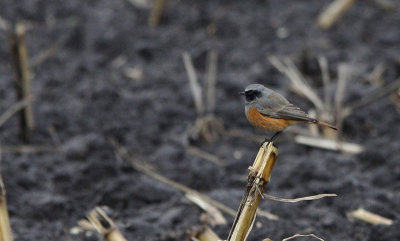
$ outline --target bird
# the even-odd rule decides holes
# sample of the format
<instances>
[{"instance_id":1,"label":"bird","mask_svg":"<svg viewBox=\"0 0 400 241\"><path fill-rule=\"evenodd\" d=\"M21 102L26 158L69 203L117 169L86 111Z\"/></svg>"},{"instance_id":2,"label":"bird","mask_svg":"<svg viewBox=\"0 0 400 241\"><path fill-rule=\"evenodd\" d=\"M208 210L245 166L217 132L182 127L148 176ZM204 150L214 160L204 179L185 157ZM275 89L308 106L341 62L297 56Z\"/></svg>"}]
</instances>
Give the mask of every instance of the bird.
<instances>
[{"instance_id":1,"label":"bird","mask_svg":"<svg viewBox=\"0 0 400 241\"><path fill-rule=\"evenodd\" d=\"M274 135L268 140L266 139L265 141L271 142L286 128L292 125L300 123L306 123L315 124L328 127L337 130L335 126L319 120L310 117L302 110L297 106L291 103L282 95L260 84L250 84L245 88L244 92L238 93L245 96L245 113L248 120L252 125L259 129L267 131L275 131Z\"/></svg>"}]
</instances>

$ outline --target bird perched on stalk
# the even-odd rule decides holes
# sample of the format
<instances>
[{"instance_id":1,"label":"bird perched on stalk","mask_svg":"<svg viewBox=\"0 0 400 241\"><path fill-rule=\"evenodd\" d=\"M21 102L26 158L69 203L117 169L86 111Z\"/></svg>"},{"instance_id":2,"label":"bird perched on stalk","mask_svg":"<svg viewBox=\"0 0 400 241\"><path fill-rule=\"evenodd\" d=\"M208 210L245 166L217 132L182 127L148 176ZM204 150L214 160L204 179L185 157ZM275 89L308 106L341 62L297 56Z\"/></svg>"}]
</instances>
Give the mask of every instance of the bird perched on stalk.
<instances>
[{"instance_id":1,"label":"bird perched on stalk","mask_svg":"<svg viewBox=\"0 0 400 241\"><path fill-rule=\"evenodd\" d=\"M337 130L335 126L310 117L302 110L298 107L290 102L284 97L278 93L260 84L251 84L246 87L244 92L239 93L245 96L245 114L250 123L257 128L267 131L275 131L275 134L267 141L273 141L285 128L294 124L303 123L317 124L323 126L325 126Z\"/></svg>"}]
</instances>

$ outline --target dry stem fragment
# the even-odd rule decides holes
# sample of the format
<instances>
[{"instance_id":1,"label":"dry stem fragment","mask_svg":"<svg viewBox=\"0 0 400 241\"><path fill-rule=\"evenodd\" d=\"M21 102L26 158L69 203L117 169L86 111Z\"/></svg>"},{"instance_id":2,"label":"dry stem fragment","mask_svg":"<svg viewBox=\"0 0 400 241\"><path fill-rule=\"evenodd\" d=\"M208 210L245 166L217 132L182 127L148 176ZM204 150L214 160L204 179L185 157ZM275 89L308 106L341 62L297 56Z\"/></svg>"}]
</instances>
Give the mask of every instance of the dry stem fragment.
<instances>
[{"instance_id":1,"label":"dry stem fragment","mask_svg":"<svg viewBox=\"0 0 400 241\"><path fill-rule=\"evenodd\" d=\"M393 221L392 220L373 213L362 208L360 208L347 214L349 218L355 218L365 222L370 223L375 225L379 224L386 225L392 225L393 223Z\"/></svg>"},{"instance_id":2,"label":"dry stem fragment","mask_svg":"<svg viewBox=\"0 0 400 241\"><path fill-rule=\"evenodd\" d=\"M395 105L397 111L400 115L400 90L399 88L397 92L392 94L390 97L391 102Z\"/></svg>"},{"instance_id":3,"label":"dry stem fragment","mask_svg":"<svg viewBox=\"0 0 400 241\"><path fill-rule=\"evenodd\" d=\"M358 144L333 140L319 137L314 137L301 135L297 135L295 138L295 142L301 144L320 148L337 151L342 151L347 153L356 154L361 153L364 149L364 147Z\"/></svg>"},{"instance_id":4,"label":"dry stem fragment","mask_svg":"<svg viewBox=\"0 0 400 241\"><path fill-rule=\"evenodd\" d=\"M188 52L184 52L182 56L183 56L184 65L187 72L188 77L190 85L190 86L194 100L197 113L200 116L204 114L204 106L202 98L202 90L199 84L198 80L197 75L194 68L191 57Z\"/></svg>"},{"instance_id":5,"label":"dry stem fragment","mask_svg":"<svg viewBox=\"0 0 400 241\"><path fill-rule=\"evenodd\" d=\"M1 173L1 168L0 170L0 240L3 241L13 241L12 233L10 224L9 220L9 216L7 208L6 194L6 190L4 184ZM1 161L1 148L0 150L0 163Z\"/></svg>"},{"instance_id":6,"label":"dry stem fragment","mask_svg":"<svg viewBox=\"0 0 400 241\"><path fill-rule=\"evenodd\" d=\"M334 197L338 195L334 194L320 194L311 196L301 197L302 198L286 199L277 197L267 194L263 194L263 196L269 199L282 202L286 202L293 203L301 201L315 200L324 198L325 197Z\"/></svg>"},{"instance_id":7,"label":"dry stem fragment","mask_svg":"<svg viewBox=\"0 0 400 241\"><path fill-rule=\"evenodd\" d=\"M196 74L190 55L186 52L183 53L183 58L184 64L188 77L192 94L195 104L197 116L195 123L191 128L190 126L188 136L193 140L204 139L206 142L211 143L217 139L224 129L223 123L220 119L215 117L214 113L216 98L215 94L217 67L217 52L213 50L208 52L207 59L206 82L206 98L203 99L203 93Z\"/></svg>"},{"instance_id":8,"label":"dry stem fragment","mask_svg":"<svg viewBox=\"0 0 400 241\"><path fill-rule=\"evenodd\" d=\"M377 89L366 95L360 99L356 100L355 101L348 104L347 105L343 110L343 114L345 117L351 114L354 109L357 109L370 103L377 99L389 94L399 89L400 85L400 78L397 78L395 81L382 87Z\"/></svg>"},{"instance_id":9,"label":"dry stem fragment","mask_svg":"<svg viewBox=\"0 0 400 241\"><path fill-rule=\"evenodd\" d=\"M188 131L188 135L189 135L191 139L196 140L202 139L209 143L211 143L218 139L218 138L223 131L224 130L224 126L222 120L218 118L211 114L207 114L209 115L202 116L198 116L196 119L195 123Z\"/></svg>"},{"instance_id":10,"label":"dry stem fragment","mask_svg":"<svg viewBox=\"0 0 400 241\"><path fill-rule=\"evenodd\" d=\"M56 151L58 150L53 147L55 146L45 145L16 145L14 146L3 146L2 149L3 152L18 153L28 153L43 152L47 152Z\"/></svg>"},{"instance_id":11,"label":"dry stem fragment","mask_svg":"<svg viewBox=\"0 0 400 241\"><path fill-rule=\"evenodd\" d=\"M58 134L54 126L52 125L51 124L48 128L49 133L52 139L55 146L57 147L61 146L61 142Z\"/></svg>"},{"instance_id":12,"label":"dry stem fragment","mask_svg":"<svg viewBox=\"0 0 400 241\"><path fill-rule=\"evenodd\" d=\"M189 146L188 148L188 152L192 155L197 156L204 159L209 161L215 164L220 165L225 160L222 160L218 157L215 155L204 151L194 146Z\"/></svg>"},{"instance_id":13,"label":"dry stem fragment","mask_svg":"<svg viewBox=\"0 0 400 241\"><path fill-rule=\"evenodd\" d=\"M355 1L356 0L334 0L328 7L324 9L324 10L319 16L317 22L319 27L323 29L328 29L352 6Z\"/></svg>"},{"instance_id":14,"label":"dry stem fragment","mask_svg":"<svg viewBox=\"0 0 400 241\"><path fill-rule=\"evenodd\" d=\"M98 231L107 241L127 241L117 228L114 223L111 219L104 211L101 207L97 207L87 214L87 218L89 221L92 227Z\"/></svg>"},{"instance_id":15,"label":"dry stem fragment","mask_svg":"<svg viewBox=\"0 0 400 241\"><path fill-rule=\"evenodd\" d=\"M330 74L329 73L328 62L326 58L327 57L321 56L318 58L318 62L321 70L323 83L324 89L324 103L325 107L329 107L332 106L331 101L331 95L329 90L329 86L331 82Z\"/></svg>"},{"instance_id":16,"label":"dry stem fragment","mask_svg":"<svg viewBox=\"0 0 400 241\"><path fill-rule=\"evenodd\" d=\"M253 226L259 202L261 200L264 189L268 182L278 154L278 150L274 147L272 142L262 144L253 164L249 169L248 182L244 195L238 210L232 227L229 234L227 241L242 241L246 240Z\"/></svg>"},{"instance_id":17,"label":"dry stem fragment","mask_svg":"<svg viewBox=\"0 0 400 241\"><path fill-rule=\"evenodd\" d=\"M204 226L197 230L191 234L190 240L193 241L218 241L222 239L209 227L208 226Z\"/></svg>"},{"instance_id":18,"label":"dry stem fragment","mask_svg":"<svg viewBox=\"0 0 400 241\"><path fill-rule=\"evenodd\" d=\"M150 0L127 0L127 2L131 4L133 6L137 8L144 9L150 9L152 6L152 1Z\"/></svg>"},{"instance_id":19,"label":"dry stem fragment","mask_svg":"<svg viewBox=\"0 0 400 241\"><path fill-rule=\"evenodd\" d=\"M349 66L345 64L340 64L338 68L338 82L334 100L334 104L336 120L337 127L339 131L341 130L344 117L342 109L344 97L347 83L349 79L350 74L350 70L351 71Z\"/></svg>"},{"instance_id":20,"label":"dry stem fragment","mask_svg":"<svg viewBox=\"0 0 400 241\"><path fill-rule=\"evenodd\" d=\"M25 100L21 100L15 103L4 112L0 117L0 127L11 117L17 112L24 108L34 100L30 99L23 99Z\"/></svg>"},{"instance_id":21,"label":"dry stem fragment","mask_svg":"<svg viewBox=\"0 0 400 241\"><path fill-rule=\"evenodd\" d=\"M206 81L206 102L207 112L209 113L213 113L215 109L216 97L215 91L216 87L217 66L217 62L218 58L217 52L213 50L212 50L208 52L207 57L207 65L206 76L207 74Z\"/></svg>"},{"instance_id":22,"label":"dry stem fragment","mask_svg":"<svg viewBox=\"0 0 400 241\"><path fill-rule=\"evenodd\" d=\"M150 27L155 27L158 25L166 5L165 0L154 0L154 1L150 16L149 15L148 23Z\"/></svg>"},{"instance_id":23,"label":"dry stem fragment","mask_svg":"<svg viewBox=\"0 0 400 241\"><path fill-rule=\"evenodd\" d=\"M319 112L325 109L324 105L322 101L315 92L307 83L304 76L300 72L291 59L285 57L282 63L278 58L274 56L271 56L268 58L272 65L276 68L288 78L292 83L296 90L296 91L300 93L311 101Z\"/></svg>"},{"instance_id":24,"label":"dry stem fragment","mask_svg":"<svg viewBox=\"0 0 400 241\"><path fill-rule=\"evenodd\" d=\"M297 237L312 237L317 239L321 241L323 241L325 240L313 234L296 234L292 236L284 239L281 241L285 241L293 239Z\"/></svg>"},{"instance_id":25,"label":"dry stem fragment","mask_svg":"<svg viewBox=\"0 0 400 241\"><path fill-rule=\"evenodd\" d=\"M41 64L50 57L56 54L63 46L67 40L69 36L67 35L63 36L61 36L60 39L56 40L56 43L55 43L37 54L38 55L33 56L31 60L31 67L34 68L40 65Z\"/></svg>"},{"instance_id":26,"label":"dry stem fragment","mask_svg":"<svg viewBox=\"0 0 400 241\"><path fill-rule=\"evenodd\" d=\"M392 11L396 10L397 6L397 2L390 0L374 0L375 4L376 4L383 9L387 11Z\"/></svg>"},{"instance_id":27,"label":"dry stem fragment","mask_svg":"<svg viewBox=\"0 0 400 241\"><path fill-rule=\"evenodd\" d=\"M207 213L212 219L212 224L215 225L226 224L227 222L226 220L220 211L214 206L207 202L200 196L195 193L186 193L186 198L195 204Z\"/></svg>"},{"instance_id":28,"label":"dry stem fragment","mask_svg":"<svg viewBox=\"0 0 400 241\"><path fill-rule=\"evenodd\" d=\"M172 187L173 187L186 194L193 194L200 198L205 202L209 203L210 205L214 206L225 213L235 217L236 213L235 210L232 209L219 202L208 197L202 194L197 191L177 182L167 178L157 173L138 160L134 160L129 154L128 151L113 139L110 139L110 143L112 144L115 149L115 152L118 158L123 159L130 160L131 164L134 169L147 175ZM273 214L264 211L262 212L257 212L258 215L265 217L271 220L276 220L280 218Z\"/></svg>"},{"instance_id":29,"label":"dry stem fragment","mask_svg":"<svg viewBox=\"0 0 400 241\"><path fill-rule=\"evenodd\" d=\"M17 23L15 27L14 31L11 35L10 43L11 43L10 49L12 55L16 81L15 82L16 92L18 100L31 100L33 95L32 96L31 83L31 72L29 64L27 49L25 39L25 27L21 24ZM20 128L21 136L25 141L29 141L32 130L33 132L34 124L32 107L31 103L27 103L24 107L20 112Z\"/></svg>"}]
</instances>

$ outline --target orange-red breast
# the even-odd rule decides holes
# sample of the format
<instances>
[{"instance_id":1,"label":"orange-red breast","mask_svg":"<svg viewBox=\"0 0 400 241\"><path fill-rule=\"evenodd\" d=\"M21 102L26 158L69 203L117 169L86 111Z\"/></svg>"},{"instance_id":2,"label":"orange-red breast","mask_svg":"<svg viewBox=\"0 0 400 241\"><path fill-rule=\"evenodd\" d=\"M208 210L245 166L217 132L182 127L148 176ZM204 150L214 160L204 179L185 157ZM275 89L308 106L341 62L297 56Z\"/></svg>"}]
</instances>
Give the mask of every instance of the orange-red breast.
<instances>
[{"instance_id":1,"label":"orange-red breast","mask_svg":"<svg viewBox=\"0 0 400 241\"><path fill-rule=\"evenodd\" d=\"M337 130L335 126L329 124L310 117L298 107L292 104L284 97L278 93L260 84L252 84L247 86L244 92L240 93L246 97L245 104L245 110L246 116L250 123L256 127L263 130L276 132L270 140L271 141L282 131L288 126L299 123L308 123L322 125Z\"/></svg>"}]
</instances>

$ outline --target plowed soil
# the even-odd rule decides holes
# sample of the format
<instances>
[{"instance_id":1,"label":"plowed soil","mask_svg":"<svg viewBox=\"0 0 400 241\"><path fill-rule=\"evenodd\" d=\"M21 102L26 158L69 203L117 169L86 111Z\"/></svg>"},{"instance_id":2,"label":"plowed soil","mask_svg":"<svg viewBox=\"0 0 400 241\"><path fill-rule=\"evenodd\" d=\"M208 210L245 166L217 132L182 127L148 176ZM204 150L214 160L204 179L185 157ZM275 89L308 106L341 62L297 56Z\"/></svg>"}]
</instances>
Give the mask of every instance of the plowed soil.
<instances>
[{"instance_id":1,"label":"plowed soil","mask_svg":"<svg viewBox=\"0 0 400 241\"><path fill-rule=\"evenodd\" d=\"M275 89L306 110L314 108L311 102L289 90L290 81L275 69L267 59L271 55L291 57L307 77L310 85L322 96L323 90L320 70L316 60L318 56L326 56L333 81L329 87L334 95L338 66L344 62L352 66L351 80L345 91L345 104L365 95L378 87L362 78L380 63L386 68L382 79L391 84L400 74L400 9L386 10L373 1L357 1L330 30L321 30L316 25L317 16L331 0L296 1L185 1L171 0L158 28L149 28L147 22L151 8L131 4L128 0L56 1L26 0L17 1L1 0L0 15L3 19L24 21L28 26L26 40L31 61L51 46L58 45L58 49L42 62L33 67L33 80L35 130L29 144L19 140L18 118L16 114L1 127L1 143L3 147L20 145L51 146L51 150L17 153L3 150L1 170L7 191L7 200L14 236L16 241L102 240L91 232L70 232L80 218L97 205L107 205L112 217L128 240L187 240L188 230L201 224L200 217L202 211L187 200L182 193L133 169L127 160L118 159L109 139L114 138L129 150L133 158L144 160L162 175L195 189L237 210L246 184L247 169L254 159L260 144L242 138L223 135L211 145L201 140L193 142L187 139L188 129L196 119L195 108L181 54L186 51L192 56L196 71L202 85L205 78L207 52L212 49L218 52L218 65L215 115L223 121L225 128L239 130L250 135L256 134L269 135L255 130L245 119L243 99L238 94L248 84L261 83ZM313 233L327 240L393 241L400 240L400 141L400 116L395 106L386 96L356 110L345 119L342 131L344 140L365 146L364 153L352 155L309 147L294 143L289 132L279 138L279 157L266 192L275 196L290 198L326 193L337 193L338 197L292 204L263 199L259 207L280 216L277 222L259 216L248 240L261 240L268 237L275 241L299 233ZM13 85L13 70L7 42L7 30L0 31L0 113L6 111L16 100ZM346 213L361 207L393 220L392 226L374 225L347 218ZM219 166L188 152L189 143L224 160ZM226 215L229 224L212 228L223 238L227 236L234 217ZM54 128L60 144L55 148L55 138L48 129Z\"/></svg>"}]
</instances>

